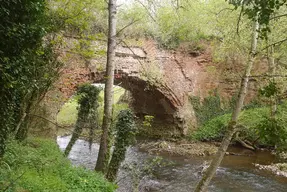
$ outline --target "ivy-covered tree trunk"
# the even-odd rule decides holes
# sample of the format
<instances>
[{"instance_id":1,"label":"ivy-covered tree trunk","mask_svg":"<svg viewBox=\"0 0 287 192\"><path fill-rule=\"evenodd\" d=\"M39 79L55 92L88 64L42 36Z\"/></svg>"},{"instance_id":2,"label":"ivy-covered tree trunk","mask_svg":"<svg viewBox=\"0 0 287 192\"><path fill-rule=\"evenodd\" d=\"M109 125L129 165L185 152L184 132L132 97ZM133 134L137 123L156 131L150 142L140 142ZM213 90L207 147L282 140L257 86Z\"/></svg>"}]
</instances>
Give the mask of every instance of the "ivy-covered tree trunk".
<instances>
[{"instance_id":1,"label":"ivy-covered tree trunk","mask_svg":"<svg viewBox=\"0 0 287 192\"><path fill-rule=\"evenodd\" d=\"M116 179L117 174L120 167L121 162L123 162L125 158L126 150L127 152L127 147L133 143L135 139L136 130L133 113L129 110L124 110L119 113L117 120L116 129L117 134L116 138L115 147L112 157L111 161L109 164L108 170L106 176L106 177L109 181L114 182Z\"/></svg>"},{"instance_id":2,"label":"ivy-covered tree trunk","mask_svg":"<svg viewBox=\"0 0 287 192\"><path fill-rule=\"evenodd\" d=\"M117 0L109 0L109 25L108 42L108 46L107 59L105 80L104 103L104 113L102 127L102 134L100 143L100 147L97 161L95 169L96 171L100 171L104 173L106 172L108 163L110 156L110 144L109 133L111 128L112 122L113 93L114 75L115 64L114 64L116 44L116 5Z\"/></svg>"},{"instance_id":3,"label":"ivy-covered tree trunk","mask_svg":"<svg viewBox=\"0 0 287 192\"><path fill-rule=\"evenodd\" d=\"M98 117L97 109L99 105L98 104L98 96L101 90L101 89L92 85L88 84L84 84L79 87L77 91L77 95L79 96L78 102L79 106L78 116L75 128L72 135L71 139L65 150L64 155L68 156L72 148L76 141L80 136L82 132L85 125L88 124L90 130L95 128L90 127L95 125L94 121L97 121ZM90 135L90 140L92 143L93 139L91 139L92 135ZM94 120L90 119L94 117Z\"/></svg>"},{"instance_id":4,"label":"ivy-covered tree trunk","mask_svg":"<svg viewBox=\"0 0 287 192\"><path fill-rule=\"evenodd\" d=\"M29 114L34 103L33 100L34 99L33 96L32 96L27 99L27 101L24 97L23 101L23 105L22 107L23 109L21 110L23 114L18 123L15 131L15 139L22 141L27 138L29 126L29 116L26 114ZM33 92L35 95L35 91L33 91Z\"/></svg>"},{"instance_id":5,"label":"ivy-covered tree trunk","mask_svg":"<svg viewBox=\"0 0 287 192\"><path fill-rule=\"evenodd\" d=\"M83 119L78 117L78 119L76 123L76 125L71 138L64 152L64 156L68 156L73 146L81 134L83 129L83 124L84 126L85 119Z\"/></svg>"},{"instance_id":6,"label":"ivy-covered tree trunk","mask_svg":"<svg viewBox=\"0 0 287 192\"><path fill-rule=\"evenodd\" d=\"M202 178L196 187L195 192L203 192L207 191L208 186L223 158L230 143L233 136L236 131L236 127L238 118L242 108L247 91L250 73L255 59L257 47L258 37L258 32L259 28L258 17L256 17L254 23L252 34L251 50L249 55L249 59L246 68L245 73L242 79L240 88L236 105L232 114L232 118L228 126L227 131L219 148L215 156L210 165L204 174Z\"/></svg>"}]
</instances>

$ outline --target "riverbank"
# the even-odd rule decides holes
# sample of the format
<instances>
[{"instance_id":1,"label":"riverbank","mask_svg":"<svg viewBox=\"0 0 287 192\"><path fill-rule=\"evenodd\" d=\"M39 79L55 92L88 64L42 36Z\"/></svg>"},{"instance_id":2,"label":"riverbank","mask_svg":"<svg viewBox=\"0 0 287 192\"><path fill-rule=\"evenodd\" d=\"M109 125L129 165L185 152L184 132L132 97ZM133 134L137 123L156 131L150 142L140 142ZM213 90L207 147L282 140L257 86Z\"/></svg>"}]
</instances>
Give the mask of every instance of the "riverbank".
<instances>
[{"instance_id":1,"label":"riverbank","mask_svg":"<svg viewBox=\"0 0 287 192\"><path fill-rule=\"evenodd\" d=\"M176 156L180 156L184 158L190 158L200 156L204 157L208 156L212 157L217 151L217 149L220 143L210 142L204 142L183 140L171 141L161 140L156 141L143 141L139 142L137 146L142 150L147 152L150 154L166 154ZM231 145L229 149L225 156L233 156L244 157L254 159L258 153L262 153L264 155L268 155L266 161L261 163L265 163L268 165L254 164L257 169L264 170L276 175L280 176L287 177L287 163L273 163L274 159L276 159L287 162L281 157L283 153L281 153L275 157L275 154L268 150L263 150L255 151L249 150L243 147L236 147Z\"/></svg>"},{"instance_id":2,"label":"riverbank","mask_svg":"<svg viewBox=\"0 0 287 192\"><path fill-rule=\"evenodd\" d=\"M171 141L162 140L158 141L145 141L141 142L138 144L139 148L152 154L163 153L167 153L173 155L189 157L194 156L206 156L213 155L215 154L217 150L217 146L215 144L211 143L197 142L193 142L185 140L178 140L173 142Z\"/></svg>"},{"instance_id":3,"label":"riverbank","mask_svg":"<svg viewBox=\"0 0 287 192\"><path fill-rule=\"evenodd\" d=\"M117 180L118 187L117 192L122 192L133 191L137 189L142 192L148 189L154 190L156 186L156 191L161 192L175 191L186 192L191 192L201 176L202 169L205 163L210 161L213 156L192 156L188 157L184 156L171 155L164 153L150 154L142 149L139 149L139 145L144 142L142 138L138 140L138 144L129 148L127 152L125 160L119 172ZM255 191L268 192L272 191L281 192L285 192L287 188L287 178L279 177L263 170L256 169L254 163L262 164L274 162L273 156L267 151L259 151L255 154L250 154L250 156L241 156L227 155L218 170L216 176L213 180L210 186L210 191L218 192L221 191ZM88 142L80 139L75 144L69 156L69 158L75 166L84 166L89 169L93 170L96 163L99 145L95 142L90 151ZM58 137L57 141L60 148L64 150L71 137ZM243 149L239 148L237 152L234 148L233 152L238 153ZM147 140L145 142L151 142Z\"/></svg>"},{"instance_id":4,"label":"riverbank","mask_svg":"<svg viewBox=\"0 0 287 192\"><path fill-rule=\"evenodd\" d=\"M7 150L0 164L0 191L14 192L35 191L41 191L52 192L56 191L67 192L74 191L97 192L110 192L115 191L117 185L107 182L102 175L93 171L87 170L83 168L73 166L67 158L65 158L55 142L47 139L31 138L21 144L15 141L10 141L7 146Z\"/></svg>"}]
</instances>

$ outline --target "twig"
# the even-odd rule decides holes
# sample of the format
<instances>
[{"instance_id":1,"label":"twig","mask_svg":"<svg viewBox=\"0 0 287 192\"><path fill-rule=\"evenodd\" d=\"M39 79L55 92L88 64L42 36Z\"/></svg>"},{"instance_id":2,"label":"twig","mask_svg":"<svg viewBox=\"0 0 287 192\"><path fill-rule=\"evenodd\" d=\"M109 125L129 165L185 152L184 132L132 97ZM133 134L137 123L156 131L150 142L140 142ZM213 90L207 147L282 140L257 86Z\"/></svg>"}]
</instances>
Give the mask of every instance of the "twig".
<instances>
[{"instance_id":1,"label":"twig","mask_svg":"<svg viewBox=\"0 0 287 192\"><path fill-rule=\"evenodd\" d=\"M50 123L54 125L58 128L64 129L68 131L73 134L76 134L80 136L82 134L79 134L75 132L70 130L70 128L75 127L73 126L61 126L58 124L44 117L38 115L32 114L27 114L28 116L32 116L37 117L49 122ZM90 128L88 127L82 127L85 128Z\"/></svg>"},{"instance_id":2,"label":"twig","mask_svg":"<svg viewBox=\"0 0 287 192\"><path fill-rule=\"evenodd\" d=\"M266 78L264 77L273 78L277 77L280 78L286 78L287 76L287 75L252 75L254 76L249 76L249 78Z\"/></svg>"},{"instance_id":3,"label":"twig","mask_svg":"<svg viewBox=\"0 0 287 192\"><path fill-rule=\"evenodd\" d=\"M237 25L236 32L238 36L240 36L239 33L239 28L242 15L244 10L244 6L242 5L240 13L237 21Z\"/></svg>"},{"instance_id":4,"label":"twig","mask_svg":"<svg viewBox=\"0 0 287 192\"><path fill-rule=\"evenodd\" d=\"M24 112L18 124L17 125L17 126L14 133L16 135L19 130L19 129L25 118L27 114Z\"/></svg>"},{"instance_id":5,"label":"twig","mask_svg":"<svg viewBox=\"0 0 287 192\"><path fill-rule=\"evenodd\" d=\"M267 49L272 46L274 46L278 44L280 44L286 41L287 41L287 38L286 38L284 39L283 39L274 43L271 44L267 46L260 50L260 52L265 50L266 49Z\"/></svg>"},{"instance_id":6,"label":"twig","mask_svg":"<svg viewBox=\"0 0 287 192\"><path fill-rule=\"evenodd\" d=\"M220 13L226 10L233 11L236 9L229 8L225 8L216 13L216 15L222 14Z\"/></svg>"},{"instance_id":7,"label":"twig","mask_svg":"<svg viewBox=\"0 0 287 192\"><path fill-rule=\"evenodd\" d=\"M132 21L121 29L119 30L118 31L116 35L117 36L124 30L135 23L141 20L139 19L133 19Z\"/></svg>"},{"instance_id":8,"label":"twig","mask_svg":"<svg viewBox=\"0 0 287 192\"><path fill-rule=\"evenodd\" d=\"M154 18L150 12L148 7L145 7L147 6L143 4L140 0L136 0L136 2L140 3L146 10L151 19L156 23L156 19Z\"/></svg>"},{"instance_id":9,"label":"twig","mask_svg":"<svg viewBox=\"0 0 287 192\"><path fill-rule=\"evenodd\" d=\"M23 176L26 172L24 172L19 176L6 187L3 191L4 192L8 190L13 184Z\"/></svg>"},{"instance_id":10,"label":"twig","mask_svg":"<svg viewBox=\"0 0 287 192\"><path fill-rule=\"evenodd\" d=\"M269 19L271 20L276 19L287 16L287 12L286 14L284 14L272 17L272 18Z\"/></svg>"}]
</instances>

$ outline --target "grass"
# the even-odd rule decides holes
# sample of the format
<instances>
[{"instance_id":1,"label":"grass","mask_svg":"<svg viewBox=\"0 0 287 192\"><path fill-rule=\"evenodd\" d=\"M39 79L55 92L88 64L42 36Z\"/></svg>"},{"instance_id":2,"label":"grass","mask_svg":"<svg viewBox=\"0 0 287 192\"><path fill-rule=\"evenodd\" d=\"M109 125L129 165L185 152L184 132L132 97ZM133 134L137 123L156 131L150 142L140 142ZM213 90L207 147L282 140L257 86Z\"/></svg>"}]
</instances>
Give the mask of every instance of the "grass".
<instances>
[{"instance_id":1,"label":"grass","mask_svg":"<svg viewBox=\"0 0 287 192\"><path fill-rule=\"evenodd\" d=\"M15 141L9 141L6 152L0 164L0 191L13 192L89 192L110 192L115 191L116 187L117 186L105 180L101 174L81 168L72 166L69 160L63 157L62 153L55 142L51 140L35 138L30 138L22 144Z\"/></svg>"},{"instance_id":2,"label":"grass","mask_svg":"<svg viewBox=\"0 0 287 192\"><path fill-rule=\"evenodd\" d=\"M60 111L57 116L57 122L61 125L67 126L72 125L74 125L76 123L78 110L77 109L78 105L77 100L76 98L72 97L69 101L65 103Z\"/></svg>"},{"instance_id":3,"label":"grass","mask_svg":"<svg viewBox=\"0 0 287 192\"><path fill-rule=\"evenodd\" d=\"M238 124L243 125L244 128L241 129L241 137L245 138L251 141L255 140L261 135L263 130L258 127L266 118L270 116L270 107L261 107L259 108L254 108L243 110L239 117ZM208 121L203 125L196 131L191 134L190 137L192 140L209 141L219 141L223 138L225 131L227 125L231 118L231 114L229 113L214 118ZM281 120L282 127L285 127L283 131L286 136L287 132L287 104L285 103L278 106L278 112L276 118ZM259 138L258 143L264 145L269 145L269 141Z\"/></svg>"},{"instance_id":4,"label":"grass","mask_svg":"<svg viewBox=\"0 0 287 192\"><path fill-rule=\"evenodd\" d=\"M72 97L69 101L65 103L60 111L57 116L57 122L61 125L68 126L73 125L76 123L78 110L77 109L78 105L77 100L75 97ZM114 109L114 116L116 116L120 110L128 108L128 104L123 103L119 104L117 104L123 94L124 94L125 91L126 90L118 86L114 86L114 104L115 102ZM101 120L103 116L104 105L103 100L104 102L104 91L101 91L99 95L100 97L99 101L100 105L99 109L100 123L102 122Z\"/></svg>"}]
</instances>

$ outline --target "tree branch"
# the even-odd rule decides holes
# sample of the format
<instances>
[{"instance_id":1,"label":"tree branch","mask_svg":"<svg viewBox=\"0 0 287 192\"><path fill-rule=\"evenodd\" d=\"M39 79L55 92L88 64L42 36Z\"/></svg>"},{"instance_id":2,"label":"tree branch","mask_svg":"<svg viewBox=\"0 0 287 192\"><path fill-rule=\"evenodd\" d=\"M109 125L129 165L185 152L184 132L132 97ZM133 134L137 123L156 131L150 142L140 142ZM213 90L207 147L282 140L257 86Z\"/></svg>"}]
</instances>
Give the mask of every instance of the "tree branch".
<instances>
[{"instance_id":1,"label":"tree branch","mask_svg":"<svg viewBox=\"0 0 287 192\"><path fill-rule=\"evenodd\" d=\"M150 12L148 7L145 7L147 6L143 4L140 0L136 0L136 2L140 3L146 10L151 19L156 23L156 19L154 18Z\"/></svg>"},{"instance_id":2,"label":"tree branch","mask_svg":"<svg viewBox=\"0 0 287 192\"><path fill-rule=\"evenodd\" d=\"M14 180L12 181L11 182L3 191L4 192L6 191L18 180L26 173L24 172Z\"/></svg>"},{"instance_id":3,"label":"tree branch","mask_svg":"<svg viewBox=\"0 0 287 192\"><path fill-rule=\"evenodd\" d=\"M70 130L70 128L75 127L73 126L62 126L57 123L54 122L44 117L38 115L32 114L27 114L28 116L32 116L43 119L44 120L54 125L58 128L60 128L68 131L73 134L76 134L80 136L82 134L79 134L75 132ZM88 127L82 127L85 128L90 128Z\"/></svg>"},{"instance_id":4,"label":"tree branch","mask_svg":"<svg viewBox=\"0 0 287 192\"><path fill-rule=\"evenodd\" d=\"M116 35L117 36L124 30L135 23L141 20L139 19L133 19L131 22L118 31Z\"/></svg>"},{"instance_id":5,"label":"tree branch","mask_svg":"<svg viewBox=\"0 0 287 192\"><path fill-rule=\"evenodd\" d=\"M269 19L271 20L276 19L287 16L287 12L286 14L284 14L272 17L272 18Z\"/></svg>"},{"instance_id":6,"label":"tree branch","mask_svg":"<svg viewBox=\"0 0 287 192\"><path fill-rule=\"evenodd\" d=\"M242 5L239 16L237 22L236 32L238 36L240 36L239 33L239 28L242 15L244 10L244 6Z\"/></svg>"},{"instance_id":7,"label":"tree branch","mask_svg":"<svg viewBox=\"0 0 287 192\"><path fill-rule=\"evenodd\" d=\"M276 46L274 45L280 44L286 41L287 41L287 38L284 39L279 41L278 41L267 46L260 50L260 52L265 50L269 48L269 47Z\"/></svg>"}]
</instances>

